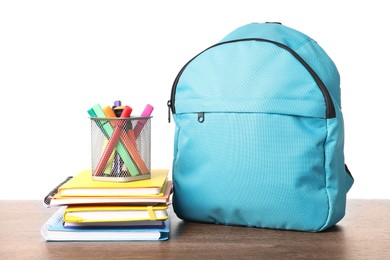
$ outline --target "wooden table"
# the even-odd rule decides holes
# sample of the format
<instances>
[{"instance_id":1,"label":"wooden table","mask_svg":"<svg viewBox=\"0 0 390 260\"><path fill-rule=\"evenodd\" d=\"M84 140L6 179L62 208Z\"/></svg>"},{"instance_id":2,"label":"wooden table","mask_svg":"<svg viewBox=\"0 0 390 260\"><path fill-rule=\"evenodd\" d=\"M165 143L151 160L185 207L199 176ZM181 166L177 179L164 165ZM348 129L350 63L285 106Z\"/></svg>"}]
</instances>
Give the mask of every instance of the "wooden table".
<instances>
[{"instance_id":1,"label":"wooden table","mask_svg":"<svg viewBox=\"0 0 390 260\"><path fill-rule=\"evenodd\" d=\"M171 221L171 233L168 241L136 242L45 242L40 233L41 227L57 208L45 208L41 201L0 201L0 259L32 259L36 260L47 259L181 259L347 259L390 259L390 200L348 200L347 205L347 213L343 220L336 226L325 232L319 233L311 233L216 225L183 222L173 215Z\"/></svg>"}]
</instances>

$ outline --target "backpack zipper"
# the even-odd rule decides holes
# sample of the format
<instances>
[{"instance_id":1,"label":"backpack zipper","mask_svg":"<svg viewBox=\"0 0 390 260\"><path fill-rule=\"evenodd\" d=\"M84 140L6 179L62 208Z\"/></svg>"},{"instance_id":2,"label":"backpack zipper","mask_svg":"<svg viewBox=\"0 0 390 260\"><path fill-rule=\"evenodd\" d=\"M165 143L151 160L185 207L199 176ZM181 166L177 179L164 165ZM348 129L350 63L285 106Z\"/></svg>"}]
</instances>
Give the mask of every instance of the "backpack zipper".
<instances>
[{"instance_id":1,"label":"backpack zipper","mask_svg":"<svg viewBox=\"0 0 390 260\"><path fill-rule=\"evenodd\" d=\"M207 48L195 56L186 63L179 72L174 81L171 91L171 95L170 99L167 104L168 108L168 122L170 122L171 112L172 110L172 115L176 113L174 102L175 104L175 97L177 85L180 78L182 74L188 65L196 58L203 53L210 49L221 45L233 43L237 42L250 41L254 41L271 43L276 45L279 47L284 49L292 54L306 69L311 75L322 93L323 94L326 106L326 118L332 118L336 117L334 105L329 93L326 87L322 81L312 68L305 62L303 58L298 55L294 50L287 46L281 43L265 39L259 38L247 38L243 39L239 39L223 42L218 43L211 46ZM204 117L201 118L204 120Z\"/></svg>"},{"instance_id":2,"label":"backpack zipper","mask_svg":"<svg viewBox=\"0 0 390 260\"><path fill-rule=\"evenodd\" d=\"M205 119L205 113L203 112L198 112L198 121L199 123L203 123Z\"/></svg>"}]
</instances>

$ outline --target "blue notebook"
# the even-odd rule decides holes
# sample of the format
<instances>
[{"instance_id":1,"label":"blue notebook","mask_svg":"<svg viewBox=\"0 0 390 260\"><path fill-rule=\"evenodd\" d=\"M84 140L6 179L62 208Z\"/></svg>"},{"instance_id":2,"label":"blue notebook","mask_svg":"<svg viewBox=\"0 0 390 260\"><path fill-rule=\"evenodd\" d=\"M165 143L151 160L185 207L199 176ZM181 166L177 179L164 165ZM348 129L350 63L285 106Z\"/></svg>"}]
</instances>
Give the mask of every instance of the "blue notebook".
<instances>
[{"instance_id":1,"label":"blue notebook","mask_svg":"<svg viewBox=\"0 0 390 260\"><path fill-rule=\"evenodd\" d=\"M87 227L64 227L63 213L66 207L60 207L48 220L41 228L41 236L47 241L152 241L167 240L169 235L170 227L169 218L163 222L165 225L158 227L141 227L137 226L131 227Z\"/></svg>"}]
</instances>

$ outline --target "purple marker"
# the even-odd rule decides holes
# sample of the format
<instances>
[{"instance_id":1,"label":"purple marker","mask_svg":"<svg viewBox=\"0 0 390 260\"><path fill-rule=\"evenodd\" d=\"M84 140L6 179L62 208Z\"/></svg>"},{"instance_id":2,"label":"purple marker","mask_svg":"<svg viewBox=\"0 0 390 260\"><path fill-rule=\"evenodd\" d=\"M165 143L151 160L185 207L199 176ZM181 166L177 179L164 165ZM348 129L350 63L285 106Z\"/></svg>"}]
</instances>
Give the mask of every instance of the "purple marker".
<instances>
[{"instance_id":1,"label":"purple marker","mask_svg":"<svg viewBox=\"0 0 390 260\"><path fill-rule=\"evenodd\" d=\"M116 107L121 106L121 101L119 100L115 100L117 101L114 101L113 109Z\"/></svg>"},{"instance_id":2,"label":"purple marker","mask_svg":"<svg viewBox=\"0 0 390 260\"><path fill-rule=\"evenodd\" d=\"M113 172L114 173L118 175L121 173L121 170L124 164L124 163L116 151L115 152L114 162L113 169L112 168ZM112 107L113 111L116 107L120 107L121 106L121 102L120 100L116 100L113 105ZM116 116L119 117L119 115ZM120 112L121 114L121 111Z\"/></svg>"}]
</instances>

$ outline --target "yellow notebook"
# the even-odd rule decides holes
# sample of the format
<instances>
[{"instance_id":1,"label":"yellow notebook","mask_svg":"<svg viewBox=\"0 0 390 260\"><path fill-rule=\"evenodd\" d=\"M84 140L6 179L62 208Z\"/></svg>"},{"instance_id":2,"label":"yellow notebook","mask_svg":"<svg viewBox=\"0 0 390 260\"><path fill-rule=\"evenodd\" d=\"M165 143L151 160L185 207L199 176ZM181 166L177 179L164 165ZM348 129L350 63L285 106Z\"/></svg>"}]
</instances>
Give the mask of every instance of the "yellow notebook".
<instances>
[{"instance_id":1,"label":"yellow notebook","mask_svg":"<svg viewBox=\"0 0 390 260\"><path fill-rule=\"evenodd\" d=\"M91 170L85 170L76 175L70 180L58 188L58 195L64 197L75 196L82 197L97 196L104 197L108 196L110 197L133 196L162 195L164 192L169 170L167 169L151 169L151 179L140 180L129 182L112 182L92 180Z\"/></svg>"},{"instance_id":2,"label":"yellow notebook","mask_svg":"<svg viewBox=\"0 0 390 260\"><path fill-rule=\"evenodd\" d=\"M89 206L69 206L65 209L64 216L64 221L68 223L79 223L83 222L87 223L96 222L126 222L131 221L154 220L152 221L160 220L164 220L168 219L167 205L158 205L156 206Z\"/></svg>"},{"instance_id":3,"label":"yellow notebook","mask_svg":"<svg viewBox=\"0 0 390 260\"><path fill-rule=\"evenodd\" d=\"M105 205L109 204L124 205L156 205L160 203L169 203L170 199L170 195L172 191L172 181L167 181L166 185L164 189L164 194L151 195L129 196L116 196L112 197L106 196L105 197L101 196L85 196L81 197L75 196L70 197L70 196L64 197L57 194L50 198L49 207L56 206L83 205L81 204L98 205Z\"/></svg>"}]
</instances>

